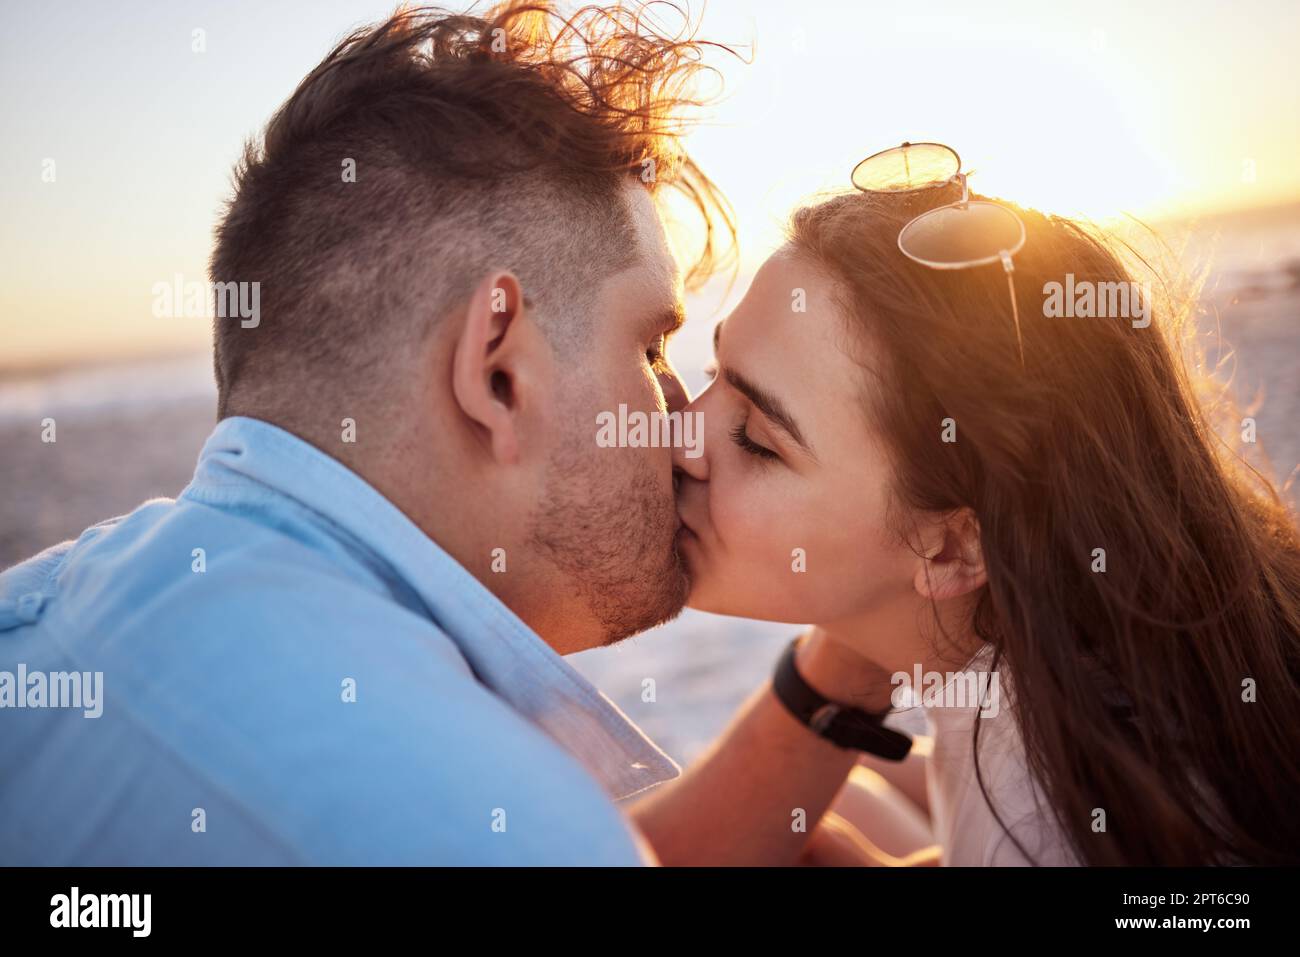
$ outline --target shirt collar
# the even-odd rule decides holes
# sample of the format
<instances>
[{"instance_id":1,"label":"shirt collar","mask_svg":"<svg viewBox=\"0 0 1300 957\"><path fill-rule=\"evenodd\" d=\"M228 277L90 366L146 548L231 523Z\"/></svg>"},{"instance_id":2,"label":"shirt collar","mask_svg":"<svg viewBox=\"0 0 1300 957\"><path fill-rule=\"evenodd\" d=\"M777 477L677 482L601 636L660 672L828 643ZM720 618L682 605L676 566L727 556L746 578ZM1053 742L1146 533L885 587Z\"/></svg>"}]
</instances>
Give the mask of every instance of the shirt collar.
<instances>
[{"instance_id":1,"label":"shirt collar","mask_svg":"<svg viewBox=\"0 0 1300 957\"><path fill-rule=\"evenodd\" d=\"M192 485L182 493L243 480L259 483L307 507L373 552L420 597L433 621L455 642L480 681L574 755L617 801L680 774L682 770L609 700L560 656L481 583L361 477L335 459L279 427L248 417L231 417L220 421L203 446Z\"/></svg>"}]
</instances>

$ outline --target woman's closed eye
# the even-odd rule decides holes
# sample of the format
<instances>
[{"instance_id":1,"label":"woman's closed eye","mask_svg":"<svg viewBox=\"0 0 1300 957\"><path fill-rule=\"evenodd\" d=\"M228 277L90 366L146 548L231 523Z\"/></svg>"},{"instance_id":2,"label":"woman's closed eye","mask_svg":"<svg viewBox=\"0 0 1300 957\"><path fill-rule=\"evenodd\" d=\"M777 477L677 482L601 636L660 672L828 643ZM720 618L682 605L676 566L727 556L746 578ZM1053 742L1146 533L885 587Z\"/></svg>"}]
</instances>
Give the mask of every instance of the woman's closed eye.
<instances>
[{"instance_id":1,"label":"woman's closed eye","mask_svg":"<svg viewBox=\"0 0 1300 957\"><path fill-rule=\"evenodd\" d=\"M754 441L747 433L748 416L729 430L730 436L738 447L766 463L780 460L780 455L773 450ZM711 383L717 379L720 371L718 363L714 361L709 363L703 370L709 378Z\"/></svg>"},{"instance_id":2,"label":"woman's closed eye","mask_svg":"<svg viewBox=\"0 0 1300 957\"><path fill-rule=\"evenodd\" d=\"M772 450L753 441L748 435L746 430L748 419L746 418L731 429L730 434L734 442L743 450L765 461L772 461L779 460L779 455Z\"/></svg>"}]
</instances>

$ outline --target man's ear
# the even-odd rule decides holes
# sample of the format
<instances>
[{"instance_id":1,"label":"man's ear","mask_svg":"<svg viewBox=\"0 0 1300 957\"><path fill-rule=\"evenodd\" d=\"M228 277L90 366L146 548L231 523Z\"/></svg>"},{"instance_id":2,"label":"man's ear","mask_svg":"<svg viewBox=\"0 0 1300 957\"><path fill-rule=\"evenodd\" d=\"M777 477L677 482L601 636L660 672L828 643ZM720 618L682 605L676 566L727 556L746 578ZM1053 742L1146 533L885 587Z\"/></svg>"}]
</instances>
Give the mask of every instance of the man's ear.
<instances>
[{"instance_id":1,"label":"man's ear","mask_svg":"<svg viewBox=\"0 0 1300 957\"><path fill-rule=\"evenodd\" d=\"M517 346L524 314L524 299L518 279L508 271L495 271L484 278L469 300L452 356L452 389L457 404L500 464L515 464L520 456L517 431Z\"/></svg>"},{"instance_id":2,"label":"man's ear","mask_svg":"<svg viewBox=\"0 0 1300 957\"><path fill-rule=\"evenodd\" d=\"M936 601L956 598L974 591L987 583L987 574L983 558L978 520L971 508L962 508L950 513L935 521L922 535L921 559L915 575L914 586L918 594Z\"/></svg>"}]
</instances>

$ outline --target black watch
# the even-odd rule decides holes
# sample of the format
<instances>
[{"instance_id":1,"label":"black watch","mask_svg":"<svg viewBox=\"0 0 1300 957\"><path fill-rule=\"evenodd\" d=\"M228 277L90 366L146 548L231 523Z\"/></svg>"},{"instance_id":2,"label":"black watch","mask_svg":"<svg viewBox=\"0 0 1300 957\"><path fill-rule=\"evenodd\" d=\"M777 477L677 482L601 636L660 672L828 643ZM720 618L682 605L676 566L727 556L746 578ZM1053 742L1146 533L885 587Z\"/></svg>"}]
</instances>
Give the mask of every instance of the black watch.
<instances>
[{"instance_id":1,"label":"black watch","mask_svg":"<svg viewBox=\"0 0 1300 957\"><path fill-rule=\"evenodd\" d=\"M797 636L787 647L778 663L773 679L773 689L776 696L793 716L817 734L842 748L863 751L893 761L901 761L910 752L912 737L886 727L882 723L889 711L876 714L830 701L813 689L799 674L795 665L795 653L799 640Z\"/></svg>"}]
</instances>

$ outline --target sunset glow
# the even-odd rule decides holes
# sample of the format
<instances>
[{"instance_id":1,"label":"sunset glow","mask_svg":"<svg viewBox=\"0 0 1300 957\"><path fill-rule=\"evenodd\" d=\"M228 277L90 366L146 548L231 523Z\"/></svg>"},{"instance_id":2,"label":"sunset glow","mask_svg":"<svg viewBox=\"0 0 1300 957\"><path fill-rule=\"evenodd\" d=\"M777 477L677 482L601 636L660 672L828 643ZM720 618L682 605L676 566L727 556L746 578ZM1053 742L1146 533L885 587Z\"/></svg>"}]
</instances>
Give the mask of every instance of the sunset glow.
<instances>
[{"instance_id":1,"label":"sunset glow","mask_svg":"<svg viewBox=\"0 0 1300 957\"><path fill-rule=\"evenodd\" d=\"M872 151L906 140L938 139L959 150L976 190L1049 211L1105 220L1126 212L1148 218L1277 204L1300 198L1300 90L1290 74L1300 15L1294 3L1256 3L1248 14L1213 3L1132 5L1116 2L929 4L924 13L892 12L878 4L725 2L694 9L702 34L736 46L751 63L718 57L726 89L688 145L739 210L744 274L780 240L780 224L793 206L819 190L846 188L853 164ZM204 348L210 332L204 319L159 319L151 314L151 288L179 273L189 281L203 280L212 230L244 137L254 134L325 49L354 23L380 18L390 5L339 2L314 4L311 18L243 3L155 8L90 7L76 14L9 11L2 64L7 136L2 163L5 219L0 238L6 281L0 289L0 368ZM252 12L275 23L258 32L238 26ZM191 31L206 29L207 51L191 51ZM70 73L58 51L75 49L79 67ZM46 160L54 160L57 179L43 180Z\"/></svg>"}]
</instances>

